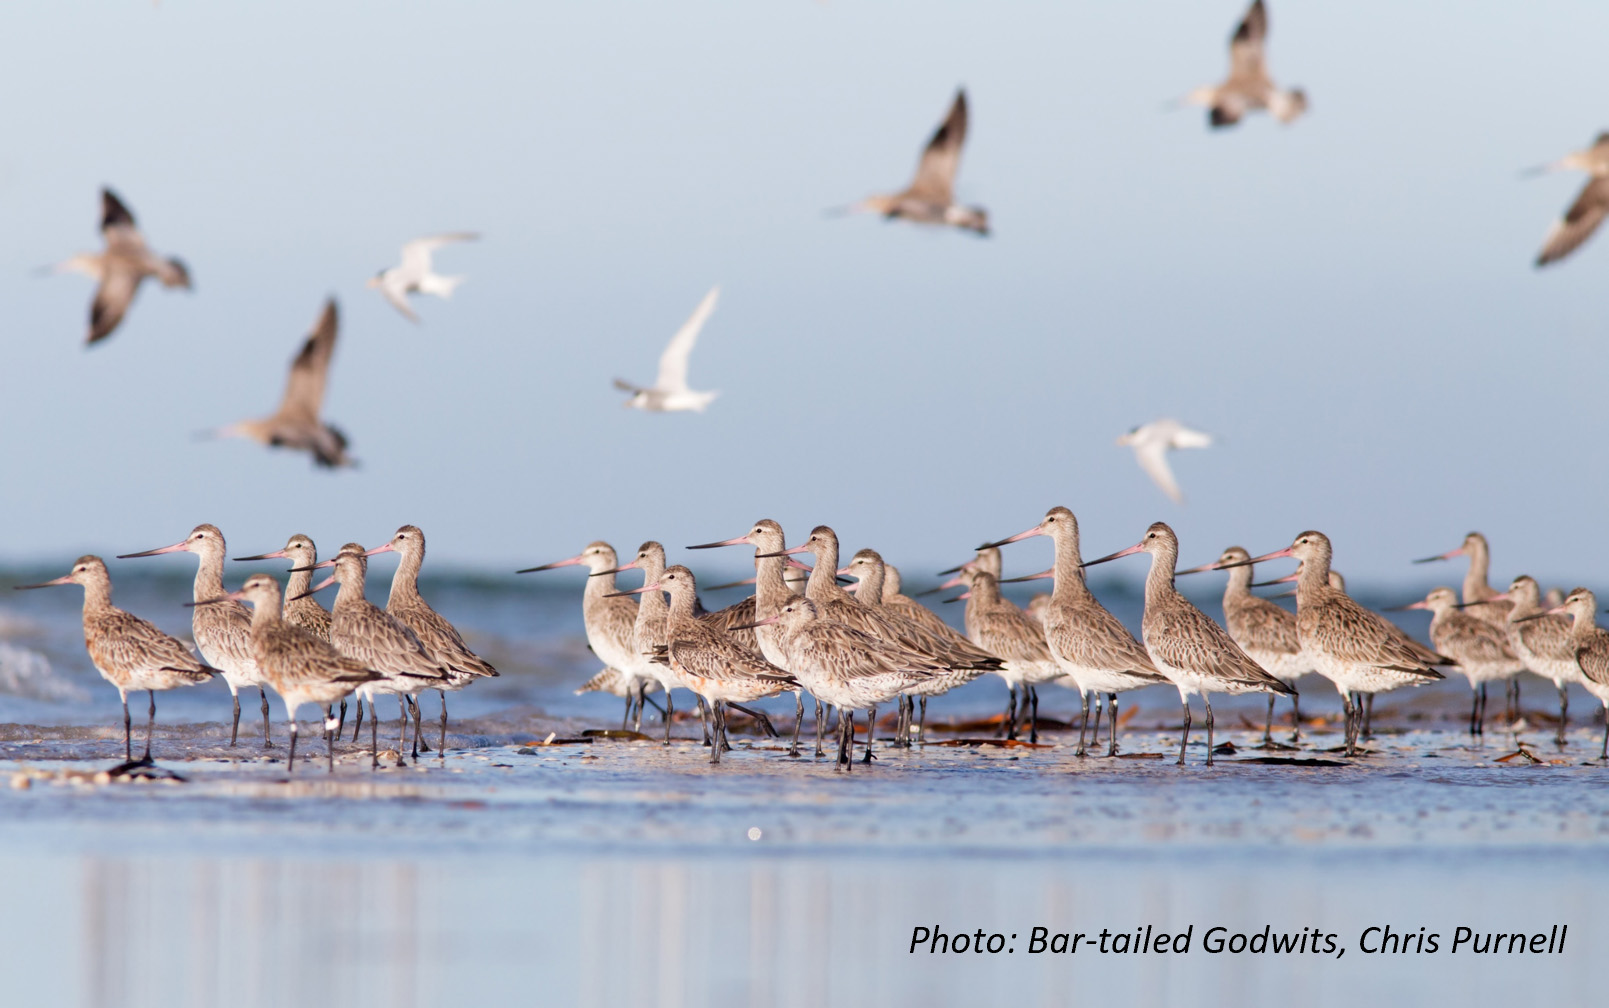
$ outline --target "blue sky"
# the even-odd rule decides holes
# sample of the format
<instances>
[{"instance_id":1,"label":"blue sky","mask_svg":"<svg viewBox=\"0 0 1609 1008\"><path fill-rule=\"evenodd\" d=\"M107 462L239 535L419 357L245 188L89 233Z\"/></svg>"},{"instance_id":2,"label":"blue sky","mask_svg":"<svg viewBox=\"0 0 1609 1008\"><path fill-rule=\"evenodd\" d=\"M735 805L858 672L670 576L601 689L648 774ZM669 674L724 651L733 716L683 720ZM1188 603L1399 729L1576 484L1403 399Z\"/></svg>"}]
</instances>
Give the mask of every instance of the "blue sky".
<instances>
[{"instance_id":1,"label":"blue sky","mask_svg":"<svg viewBox=\"0 0 1609 1008\"><path fill-rule=\"evenodd\" d=\"M1609 546L1559 537L1557 511L1603 497L1604 238L1543 273L1529 265L1549 224L1580 190L1579 175L1520 181L1518 171L1585 145L1608 123L1604 4L1447 4L1273 0L1269 63L1277 80L1307 88L1312 114L1287 129L1263 116L1212 134L1198 111L1161 112L1164 101L1221 76L1239 2L1075 3L282 4L254 7L169 1L80 8L32 1L7 7L0 60L12 102L0 162L0 302L5 312L0 560L43 560L164 545L203 520L221 525L236 552L268 550L299 529L326 544L379 541L404 521L425 527L435 561L509 568L569 555L592 538L684 544L739 534L755 517L776 516L796 539L819 521L909 567L942 566L1064 504L1078 512L1091 556L1130 544L1156 518L1175 524L1191 564L1232 543L1273 550L1309 526L1328 531L1353 578L1418 580L1407 559L1453 547L1473 527L1493 540L1495 573L1591 584ZM361 471L317 473L303 456L192 438L196 431L274 408L290 356L331 292L346 313L325 413L350 434ZM92 351L81 345L90 281L32 275L35 267L96 246L96 189L107 182L124 195L154 247L186 258L197 282L193 295L146 288L118 334ZM988 208L997 234L986 240L863 219L823 219L822 209L902 186L958 83L967 85L973 113L959 194ZM654 416L621 409L610 378L650 379L662 343L715 281L724 296L692 359L693 385L723 392L707 415ZM362 285L410 236L476 228L485 240L445 251L438 266L470 277L451 303L426 301L416 328ZM1130 426L1167 413L1221 438L1213 449L1174 456L1187 505L1166 500L1112 440Z\"/></svg>"}]
</instances>

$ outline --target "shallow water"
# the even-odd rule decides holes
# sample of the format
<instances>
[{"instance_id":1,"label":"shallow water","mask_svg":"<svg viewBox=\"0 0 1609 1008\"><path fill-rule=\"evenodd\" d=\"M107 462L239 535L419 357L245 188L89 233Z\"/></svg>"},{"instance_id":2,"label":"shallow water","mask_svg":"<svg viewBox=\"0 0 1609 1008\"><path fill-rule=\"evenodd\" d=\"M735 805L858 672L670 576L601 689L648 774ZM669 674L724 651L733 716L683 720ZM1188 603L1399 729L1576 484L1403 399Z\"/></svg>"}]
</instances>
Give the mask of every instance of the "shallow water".
<instances>
[{"instance_id":1,"label":"shallow water","mask_svg":"<svg viewBox=\"0 0 1609 1008\"><path fill-rule=\"evenodd\" d=\"M287 776L278 707L273 753L262 756L251 702L240 747L227 747L227 691L215 684L160 696L156 756L188 783L95 781L122 752L116 694L89 671L77 635L75 590L31 593L0 610L1 660L29 695L0 697L0 828L0 960L17 1003L264 1005L300 1000L407 1005L518 998L536 1003L820 1005L883 1003L1065 1004L1072 994L1150 1002L1298 1000L1305 1003L1583 1003L1594 991L1609 895L1609 769L1582 764L1598 748L1585 701L1564 755L1550 745L1551 688L1528 682L1526 739L1544 763L1496 760L1512 749L1504 735L1472 748L1461 730L1469 693L1455 682L1380 701L1373 755L1350 761L1324 750L1338 741L1333 722L1314 721L1300 756L1342 766L1259 765L1260 699L1218 703L1218 738L1241 748L1205 768L1199 712L1188 767L1175 767L1177 695L1161 689L1126 697L1125 750L1169 759L1076 759L1068 732L1048 725L1073 714L1072 693L1045 690L1046 748L933 745L842 774L750 734L715 768L686 720L674 746L606 738L541 747L539 742L619 725L620 700L570 692L597 667L578 639L576 585L530 588L468 578L425 586L505 674L454 696L447 758L371 772L366 748L343 742L334 777L323 773L323 746L306 722L298 770ZM1540 931L1569 925L1564 955L1365 955L1358 934L1373 924L1450 934L1461 924L1487 931ZM1031 928L1091 934L1146 925L1173 933L1193 926L1195 948L1187 955L1027 954ZM1342 957L1210 954L1200 947L1208 927L1335 933ZM119 579L119 601L182 632L188 579ZM956 737L951 724L997 713L1004 691L987 679L930 705L934 743ZM915 927L1015 935L1009 954L910 954ZM1334 693L1306 690L1304 714L1333 715ZM435 699L425 700L427 741L435 742ZM396 713L387 710L383 745L396 746Z\"/></svg>"}]
</instances>

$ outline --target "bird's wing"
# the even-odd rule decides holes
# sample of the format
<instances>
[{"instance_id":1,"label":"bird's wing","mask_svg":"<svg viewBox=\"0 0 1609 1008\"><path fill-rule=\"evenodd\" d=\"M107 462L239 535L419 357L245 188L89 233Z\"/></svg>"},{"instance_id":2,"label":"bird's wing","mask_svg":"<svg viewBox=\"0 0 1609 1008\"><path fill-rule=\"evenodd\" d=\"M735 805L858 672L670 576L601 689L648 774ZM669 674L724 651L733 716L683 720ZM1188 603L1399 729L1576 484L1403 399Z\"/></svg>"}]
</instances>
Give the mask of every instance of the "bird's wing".
<instances>
[{"instance_id":1,"label":"bird's wing","mask_svg":"<svg viewBox=\"0 0 1609 1008\"><path fill-rule=\"evenodd\" d=\"M121 256L108 256L104 262L102 277L91 305L88 343L93 344L110 335L121 322L132 302L143 276L133 263Z\"/></svg>"},{"instance_id":2,"label":"bird's wing","mask_svg":"<svg viewBox=\"0 0 1609 1008\"><path fill-rule=\"evenodd\" d=\"M1455 611L1442 621L1439 627L1433 624L1431 635L1438 651L1458 656L1462 659L1483 662L1495 662L1513 660L1514 656L1507 644L1504 633L1479 618Z\"/></svg>"},{"instance_id":3,"label":"bird's wing","mask_svg":"<svg viewBox=\"0 0 1609 1008\"><path fill-rule=\"evenodd\" d=\"M391 278L394 274L388 271L377 286L383 297L408 319L416 323L420 320L406 300L406 296L401 284L392 282Z\"/></svg>"},{"instance_id":4,"label":"bird's wing","mask_svg":"<svg viewBox=\"0 0 1609 1008\"><path fill-rule=\"evenodd\" d=\"M655 389L664 392L688 392L687 378L688 360L701 329L716 306L719 290L718 285L710 290L673 337L661 355Z\"/></svg>"},{"instance_id":5,"label":"bird's wing","mask_svg":"<svg viewBox=\"0 0 1609 1008\"><path fill-rule=\"evenodd\" d=\"M1201 448L1210 446L1213 438L1209 434L1184 427L1176 424L1173 429L1169 439L1171 448Z\"/></svg>"},{"instance_id":6,"label":"bird's wing","mask_svg":"<svg viewBox=\"0 0 1609 1008\"><path fill-rule=\"evenodd\" d=\"M285 393L279 409L279 416L316 426L325 391L327 375L338 333L339 324L338 307L333 297L326 302L320 317L292 363Z\"/></svg>"},{"instance_id":7,"label":"bird's wing","mask_svg":"<svg viewBox=\"0 0 1609 1008\"><path fill-rule=\"evenodd\" d=\"M450 243L477 240L480 235L472 232L452 232L422 237L405 243L401 249L401 270L411 278L416 279L431 272L431 254L435 249Z\"/></svg>"},{"instance_id":8,"label":"bird's wing","mask_svg":"<svg viewBox=\"0 0 1609 1008\"><path fill-rule=\"evenodd\" d=\"M113 227L125 227L132 230L136 227L135 220L132 214L111 189L103 188L102 193L102 209L101 230L104 232Z\"/></svg>"},{"instance_id":9,"label":"bird's wing","mask_svg":"<svg viewBox=\"0 0 1609 1008\"><path fill-rule=\"evenodd\" d=\"M1544 242L1543 248L1536 261L1536 265L1543 266L1563 258L1585 242L1595 231L1609 212L1609 176L1596 176L1589 181L1563 217L1554 224Z\"/></svg>"},{"instance_id":10,"label":"bird's wing","mask_svg":"<svg viewBox=\"0 0 1609 1008\"><path fill-rule=\"evenodd\" d=\"M1148 625L1146 631L1146 648L1169 667L1195 670L1207 676L1253 687L1271 687L1277 692L1289 692L1287 688L1244 653L1222 629L1193 607L1180 607L1163 614L1161 632L1154 632Z\"/></svg>"},{"instance_id":11,"label":"bird's wing","mask_svg":"<svg viewBox=\"0 0 1609 1008\"><path fill-rule=\"evenodd\" d=\"M953 185L966 135L968 122L968 108L964 90L959 90L944 122L939 126L922 154L914 179L908 191L912 196L946 206L953 204Z\"/></svg>"},{"instance_id":12,"label":"bird's wing","mask_svg":"<svg viewBox=\"0 0 1609 1008\"><path fill-rule=\"evenodd\" d=\"M1267 13L1263 0L1255 0L1232 35L1230 42L1230 78L1254 80L1265 76L1264 61L1264 44L1267 32Z\"/></svg>"},{"instance_id":13,"label":"bird's wing","mask_svg":"<svg viewBox=\"0 0 1609 1008\"><path fill-rule=\"evenodd\" d=\"M1132 444L1135 456L1140 466L1164 492L1176 503L1182 503L1183 497L1169 466L1166 457L1167 447L1165 443L1152 439L1146 439Z\"/></svg>"}]
</instances>

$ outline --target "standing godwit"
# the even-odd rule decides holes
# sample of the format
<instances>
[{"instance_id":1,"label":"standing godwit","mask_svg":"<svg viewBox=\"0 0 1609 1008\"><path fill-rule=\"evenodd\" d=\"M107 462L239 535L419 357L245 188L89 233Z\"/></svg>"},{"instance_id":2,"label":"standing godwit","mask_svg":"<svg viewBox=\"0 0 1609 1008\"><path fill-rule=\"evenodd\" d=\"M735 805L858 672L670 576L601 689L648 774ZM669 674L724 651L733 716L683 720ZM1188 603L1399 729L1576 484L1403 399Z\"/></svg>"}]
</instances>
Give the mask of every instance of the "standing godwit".
<instances>
[{"instance_id":1,"label":"standing godwit","mask_svg":"<svg viewBox=\"0 0 1609 1008\"><path fill-rule=\"evenodd\" d=\"M657 581L618 595L629 595L662 590L670 596L666 644L662 657L685 683L710 704L713 722L711 763L719 763L722 750L727 746L725 708L729 701L750 702L800 687L795 677L737 644L730 635L698 618L695 613L696 582L689 568L679 565L670 566Z\"/></svg>"},{"instance_id":2,"label":"standing godwit","mask_svg":"<svg viewBox=\"0 0 1609 1008\"><path fill-rule=\"evenodd\" d=\"M968 125L968 106L964 89L959 89L946 118L930 140L921 157L915 177L908 188L898 194L871 196L852 206L852 210L878 213L889 219L904 219L919 223L952 226L973 231L985 237L989 232L987 211L980 207L964 207L955 202L953 188Z\"/></svg>"},{"instance_id":3,"label":"standing godwit","mask_svg":"<svg viewBox=\"0 0 1609 1008\"><path fill-rule=\"evenodd\" d=\"M822 619L816 604L807 598L794 598L760 623L781 627L781 646L794 676L815 696L839 708L839 744L836 767L851 770L855 708L868 709L868 734L864 762L868 764L873 760L872 748L877 706L903 694L923 679L941 669L927 657L890 645L844 624Z\"/></svg>"},{"instance_id":4,"label":"standing godwit","mask_svg":"<svg viewBox=\"0 0 1609 1008\"><path fill-rule=\"evenodd\" d=\"M788 576L804 568L783 554L785 539L781 524L769 519L760 519L745 535L715 542L693 545L688 549L706 549L737 545L752 545L755 549L755 568L752 627L758 652L772 665L786 670L786 657L780 646L780 627L762 621L778 612L783 604L798 596L795 583ZM802 695L796 694L796 722L789 754L796 755L803 714ZM820 699L816 703L816 757L820 758L823 715Z\"/></svg>"},{"instance_id":5,"label":"standing godwit","mask_svg":"<svg viewBox=\"0 0 1609 1008\"><path fill-rule=\"evenodd\" d=\"M629 678L644 685L643 692L646 698L647 686L657 684L665 690L666 704L663 714L665 747L670 745L673 712L673 688L688 688L669 665L653 661L652 656L667 643L667 629L668 605L662 592L651 591L643 593L636 606L633 634L634 667ZM631 562L600 574L611 574L630 569L639 569L643 572L645 585L658 582L666 566L663 545L655 541L648 541L642 544Z\"/></svg>"},{"instance_id":6,"label":"standing godwit","mask_svg":"<svg viewBox=\"0 0 1609 1008\"><path fill-rule=\"evenodd\" d=\"M1575 201L1560 219L1554 223L1535 262L1539 268L1566 257L1593 235L1609 211L1609 131L1599 133L1591 147L1570 154L1558 161L1541 167L1537 172L1565 169L1582 171L1588 174L1588 180Z\"/></svg>"},{"instance_id":7,"label":"standing godwit","mask_svg":"<svg viewBox=\"0 0 1609 1008\"><path fill-rule=\"evenodd\" d=\"M318 563L315 543L308 536L299 533L291 535L285 547L277 551L258 555L235 558L236 562L248 562L283 558L291 561L292 569L285 588L282 612L285 622L303 629L325 642L330 642L331 615L316 598L308 594L312 581L311 569Z\"/></svg>"},{"instance_id":8,"label":"standing godwit","mask_svg":"<svg viewBox=\"0 0 1609 1008\"><path fill-rule=\"evenodd\" d=\"M333 773L333 736L338 724L331 707L364 684L385 678L382 674L338 653L333 646L306 630L283 620L279 584L272 576L259 573L248 578L240 590L219 598L192 602L198 610L223 607L233 601L246 601L254 608L251 625L253 651L259 666L285 704L289 738L287 772L294 772L298 728L295 712L304 702L323 709L328 772Z\"/></svg>"},{"instance_id":9,"label":"standing godwit","mask_svg":"<svg viewBox=\"0 0 1609 1008\"><path fill-rule=\"evenodd\" d=\"M1370 694L1444 678L1435 666L1452 662L1416 644L1386 619L1369 610L1330 584L1331 543L1323 533L1309 530L1296 537L1291 546L1240 563L1253 564L1289 555L1302 561L1297 583L1297 622L1300 645L1313 670L1331 680L1341 694L1345 719L1345 745L1347 756L1354 756L1361 722L1361 704L1354 703L1353 694Z\"/></svg>"},{"instance_id":10,"label":"standing godwit","mask_svg":"<svg viewBox=\"0 0 1609 1008\"><path fill-rule=\"evenodd\" d=\"M605 667L575 690L573 694L579 696L589 692L604 692L622 698L626 697L633 678L611 667ZM658 681L653 681L644 686L645 701L663 714L665 710L646 695L660 688Z\"/></svg>"},{"instance_id":11,"label":"standing godwit","mask_svg":"<svg viewBox=\"0 0 1609 1008\"><path fill-rule=\"evenodd\" d=\"M1172 418L1163 418L1134 428L1117 439L1116 444L1132 448L1139 465L1160 489L1175 503L1183 503L1184 499L1167 460L1167 453L1175 449L1209 447L1213 441L1210 435L1187 428Z\"/></svg>"},{"instance_id":12,"label":"standing godwit","mask_svg":"<svg viewBox=\"0 0 1609 1008\"><path fill-rule=\"evenodd\" d=\"M1078 755L1084 755L1090 695L1106 695L1109 707L1109 756L1117 755L1117 693L1173 680L1162 674L1154 660L1126 628L1089 591L1081 561L1079 531L1076 518L1068 508L1058 506L1050 509L1038 525L991 545L998 546L1038 536L1049 536L1054 548L1052 569L1017 581L1053 577L1052 593L1042 612L1042 627L1049 651L1060 671L1069 676L1080 692L1083 712Z\"/></svg>"},{"instance_id":13,"label":"standing godwit","mask_svg":"<svg viewBox=\"0 0 1609 1008\"><path fill-rule=\"evenodd\" d=\"M1566 615L1542 612L1560 606L1564 600L1562 596L1546 606L1540 601L1538 583L1529 576L1522 575L1514 579L1507 591L1493 599L1505 599L1513 603L1508 616L1508 645L1530 670L1554 683L1558 692L1560 706L1556 742L1561 748L1565 745L1568 722L1568 687L1571 682L1582 683L1581 669L1575 658L1575 644L1571 634L1571 619Z\"/></svg>"},{"instance_id":14,"label":"standing godwit","mask_svg":"<svg viewBox=\"0 0 1609 1008\"><path fill-rule=\"evenodd\" d=\"M447 300L465 278L461 276L442 276L433 272L432 252L450 243L477 240L479 235L472 232L453 232L424 237L407 242L401 248L401 264L380 271L366 283L368 287L379 290L389 303L408 319L416 323L420 320L408 302L407 295L413 293L431 294Z\"/></svg>"},{"instance_id":15,"label":"standing godwit","mask_svg":"<svg viewBox=\"0 0 1609 1008\"><path fill-rule=\"evenodd\" d=\"M691 411L702 412L719 393L712 391L693 391L687 384L688 362L698 336L715 307L719 286L711 289L689 318L674 335L660 357L657 377L653 386L642 387L618 378L614 381L616 388L633 393L624 406L652 412Z\"/></svg>"},{"instance_id":16,"label":"standing godwit","mask_svg":"<svg viewBox=\"0 0 1609 1008\"><path fill-rule=\"evenodd\" d=\"M192 619L193 636L201 655L208 664L220 670L231 691L233 706L230 746L236 745L241 710L238 694L241 687L259 688L265 748L271 747L268 700L264 688L269 682L257 665L252 646L250 612L238 602L194 607ZM226 593L221 576L227 547L222 532L212 524L200 524L185 539L166 547L122 555L118 559L139 558L184 551L198 556L198 566L193 586L193 601L198 602L221 597Z\"/></svg>"},{"instance_id":17,"label":"standing godwit","mask_svg":"<svg viewBox=\"0 0 1609 1008\"><path fill-rule=\"evenodd\" d=\"M831 621L844 623L885 642L930 657L945 668L999 671L1005 663L972 644L954 636L937 634L898 611L857 600L837 584L839 542L835 532L827 525L815 527L805 542L776 554L785 556L809 551L817 560L806 585L806 596L815 602L823 617Z\"/></svg>"},{"instance_id":18,"label":"standing godwit","mask_svg":"<svg viewBox=\"0 0 1609 1008\"><path fill-rule=\"evenodd\" d=\"M516 572L523 573L542 571L576 565L585 566L594 576L588 578L583 595L583 622L589 647L605 664L633 677L636 685L628 693L623 729L631 723L633 709L640 706L642 680L637 672L637 662L632 643L637 604L633 599L615 594L615 575L602 573L618 567L617 554L612 546L602 541L594 541L576 556Z\"/></svg>"},{"instance_id":19,"label":"standing godwit","mask_svg":"<svg viewBox=\"0 0 1609 1008\"><path fill-rule=\"evenodd\" d=\"M1428 634L1437 652L1451 658L1469 681L1473 695L1469 731L1472 736L1484 735L1485 684L1509 677L1516 664L1516 656L1507 643L1507 635L1487 621L1462 610L1451 587L1439 587L1430 591L1425 599L1400 608L1407 610L1427 610L1433 614Z\"/></svg>"},{"instance_id":20,"label":"standing godwit","mask_svg":"<svg viewBox=\"0 0 1609 1008\"><path fill-rule=\"evenodd\" d=\"M419 594L417 580L425 553L425 536L417 526L403 524L387 543L366 552L371 557L383 552L396 551L401 559L392 581L386 611L414 633L435 663L447 672L447 678L435 685L441 700L440 730L438 757L444 759L448 715L445 700L445 691L459 690L476 679L500 675L494 667L470 650L455 627L431 607Z\"/></svg>"},{"instance_id":21,"label":"standing godwit","mask_svg":"<svg viewBox=\"0 0 1609 1008\"><path fill-rule=\"evenodd\" d=\"M1604 706L1605 734L1599 761L1609 763L1609 632L1595 624L1597 608L1594 594L1583 586L1572 591L1560 605L1520 619L1532 620L1559 612L1567 613L1572 619L1570 636L1582 684Z\"/></svg>"},{"instance_id":22,"label":"standing godwit","mask_svg":"<svg viewBox=\"0 0 1609 1008\"><path fill-rule=\"evenodd\" d=\"M1001 674L1021 682L1030 699L1030 743L1037 743L1037 685L1053 681L1073 686L1077 685L1050 653L1043 626L1028 619L1021 609L1001 598L998 581L994 575L979 568L969 568L960 573L969 588L959 598L967 602L966 622L972 629L971 640L982 649L1001 659L1004 664ZM1088 696L1081 691L1086 722L1088 713ZM1082 737L1077 755L1084 755Z\"/></svg>"},{"instance_id":23,"label":"standing godwit","mask_svg":"<svg viewBox=\"0 0 1609 1008\"><path fill-rule=\"evenodd\" d=\"M1264 0L1254 1L1230 38L1231 65L1228 78L1216 85L1197 88L1184 98L1184 103L1209 108L1209 125L1219 128L1237 124L1247 111L1266 109L1283 123L1291 123L1307 109L1307 97L1301 88L1279 91L1267 72L1265 55L1268 18Z\"/></svg>"},{"instance_id":24,"label":"standing godwit","mask_svg":"<svg viewBox=\"0 0 1609 1008\"><path fill-rule=\"evenodd\" d=\"M333 573L310 590L318 591L332 583L340 583L332 609L332 644L340 653L385 677L362 684L357 691L369 701L371 724L371 767L378 768L377 724L379 719L375 696L381 693L397 694L402 718L402 735L399 741L399 763L407 740L408 706L418 707L414 699L425 689L438 688L449 679L449 673L431 657L412 630L365 598L366 550L358 543L346 543L336 557L317 566L333 566ZM417 763L419 741L418 718L416 712L412 756Z\"/></svg>"},{"instance_id":25,"label":"standing godwit","mask_svg":"<svg viewBox=\"0 0 1609 1008\"><path fill-rule=\"evenodd\" d=\"M1459 548L1435 556L1418 559L1414 563L1427 563L1463 555L1470 559L1463 582L1463 603L1472 615L1489 623L1506 639L1508 628L1508 616L1514 604L1509 600L1497 598L1498 593L1489 583L1489 547L1487 539L1480 532L1469 532ZM1518 676L1526 667L1516 656L1511 661L1505 674L1506 720L1511 725L1520 717L1520 686ZM1484 720L1485 680L1480 686L1479 717Z\"/></svg>"},{"instance_id":26,"label":"standing godwit","mask_svg":"<svg viewBox=\"0 0 1609 1008\"><path fill-rule=\"evenodd\" d=\"M916 623L936 637L955 643L966 643L965 639L928 608L898 593L898 574L874 549L861 549L839 573L857 577L857 600L874 608L887 608ZM901 695L896 739L901 746L909 746L909 721L916 714L918 743L925 743L925 711L928 698L946 693L983 675L983 668L942 668L916 681ZM983 650L1009 663L1009 659L980 644ZM893 602L888 589L891 579L894 585ZM920 706L920 714L913 709L918 702Z\"/></svg>"},{"instance_id":27,"label":"standing godwit","mask_svg":"<svg viewBox=\"0 0 1609 1008\"><path fill-rule=\"evenodd\" d=\"M356 466L356 461L347 455L348 440L342 431L320 419L327 378L339 330L337 303L331 297L326 302L318 320L292 363L284 394L276 412L269 417L242 421L214 430L212 434L219 437L245 437L271 447L282 447L310 452L317 466L333 468Z\"/></svg>"},{"instance_id":28,"label":"standing godwit","mask_svg":"<svg viewBox=\"0 0 1609 1008\"><path fill-rule=\"evenodd\" d=\"M110 189L101 190L101 230L105 246L102 253L76 255L54 267L55 272L80 272L95 278L98 285L91 307L87 343L92 345L110 335L122 321L144 279L153 276L165 287L191 289L191 281L185 264L177 258L162 258L151 252L137 228L132 214Z\"/></svg>"},{"instance_id":29,"label":"standing godwit","mask_svg":"<svg viewBox=\"0 0 1609 1008\"><path fill-rule=\"evenodd\" d=\"M1142 633L1146 650L1154 666L1177 685L1184 710L1184 726L1178 761L1183 766L1190 725L1189 694L1201 692L1206 708L1208 766L1213 762L1213 717L1210 701L1211 692L1237 694L1256 691L1292 694L1296 691L1260 667L1240 649L1226 632L1175 590L1173 581L1179 542L1168 524L1156 521L1137 545L1082 564L1089 566L1141 552L1149 553L1153 561L1146 582Z\"/></svg>"},{"instance_id":30,"label":"standing godwit","mask_svg":"<svg viewBox=\"0 0 1609 1008\"><path fill-rule=\"evenodd\" d=\"M160 631L152 624L112 605L110 579L103 561L98 556L86 555L78 558L69 574L41 584L15 586L21 590L76 583L84 588L83 624L86 650L99 673L118 690L123 703L126 763L114 770L114 774L151 761L151 742L156 709L154 692L199 683L222 671L198 661L181 643ZM149 695L148 725L144 755L138 763L132 759L130 718L127 696L130 691L146 690Z\"/></svg>"},{"instance_id":31,"label":"standing godwit","mask_svg":"<svg viewBox=\"0 0 1609 1008\"><path fill-rule=\"evenodd\" d=\"M1250 591L1254 566L1242 562L1250 559L1250 553L1237 545L1224 550L1215 562L1176 572L1176 576L1228 568L1229 574L1223 600L1226 627L1234 640L1257 664L1289 686L1294 687L1298 679L1312 669L1302 658L1295 614L1270 601L1254 595ZM1298 744L1300 735L1299 694L1292 692L1293 708L1291 745ZM1269 696L1263 747L1274 747L1271 731L1276 695Z\"/></svg>"}]
</instances>

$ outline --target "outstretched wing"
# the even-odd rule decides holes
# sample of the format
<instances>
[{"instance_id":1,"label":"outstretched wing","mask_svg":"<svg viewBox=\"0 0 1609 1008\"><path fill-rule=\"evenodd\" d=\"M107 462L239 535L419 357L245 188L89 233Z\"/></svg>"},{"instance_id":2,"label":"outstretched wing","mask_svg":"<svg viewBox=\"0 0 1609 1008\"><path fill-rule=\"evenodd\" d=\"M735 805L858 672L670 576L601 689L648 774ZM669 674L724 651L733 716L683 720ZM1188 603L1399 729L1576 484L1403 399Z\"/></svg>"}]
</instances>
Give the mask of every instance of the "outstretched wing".
<instances>
[{"instance_id":1,"label":"outstretched wing","mask_svg":"<svg viewBox=\"0 0 1609 1008\"><path fill-rule=\"evenodd\" d=\"M964 89L958 91L946 119L938 128L923 153L914 179L908 192L912 196L946 206L953 204L953 185L966 135L968 122L968 108Z\"/></svg>"},{"instance_id":2,"label":"outstretched wing","mask_svg":"<svg viewBox=\"0 0 1609 1008\"><path fill-rule=\"evenodd\" d=\"M1583 189L1577 199L1562 218L1553 225L1535 264L1540 267L1564 258L1591 237L1609 212L1609 177L1599 176L1591 179Z\"/></svg>"},{"instance_id":3,"label":"outstretched wing","mask_svg":"<svg viewBox=\"0 0 1609 1008\"><path fill-rule=\"evenodd\" d=\"M1147 439L1133 446L1135 456L1140 466L1151 478L1156 485L1176 503L1183 503L1183 497L1165 457L1168 450L1165 442L1155 439Z\"/></svg>"},{"instance_id":4,"label":"outstretched wing","mask_svg":"<svg viewBox=\"0 0 1609 1008\"><path fill-rule=\"evenodd\" d=\"M1235 79L1259 79L1266 75L1264 61L1264 45L1267 32L1267 13L1263 0L1255 0L1232 35L1230 42L1230 78Z\"/></svg>"},{"instance_id":5,"label":"outstretched wing","mask_svg":"<svg viewBox=\"0 0 1609 1008\"><path fill-rule=\"evenodd\" d=\"M663 392L688 392L687 377L688 359L703 326L715 308L719 291L718 284L709 291L688 319L675 334L661 355L658 374L655 384L656 389Z\"/></svg>"},{"instance_id":6,"label":"outstretched wing","mask_svg":"<svg viewBox=\"0 0 1609 1008\"><path fill-rule=\"evenodd\" d=\"M130 306L143 277L140 271L128 259L108 255L104 261L102 277L91 305L89 330L87 342L93 344L110 335L121 322Z\"/></svg>"},{"instance_id":7,"label":"outstretched wing","mask_svg":"<svg viewBox=\"0 0 1609 1008\"><path fill-rule=\"evenodd\" d=\"M471 232L454 232L422 237L405 243L401 249L401 270L411 278L416 279L431 272L431 252L444 245L455 242L478 240L480 234Z\"/></svg>"},{"instance_id":8,"label":"outstretched wing","mask_svg":"<svg viewBox=\"0 0 1609 1008\"><path fill-rule=\"evenodd\" d=\"M284 397L279 409L279 416L316 427L325 391L327 375L338 333L338 309L334 297L328 299L317 322L292 363Z\"/></svg>"}]
</instances>

